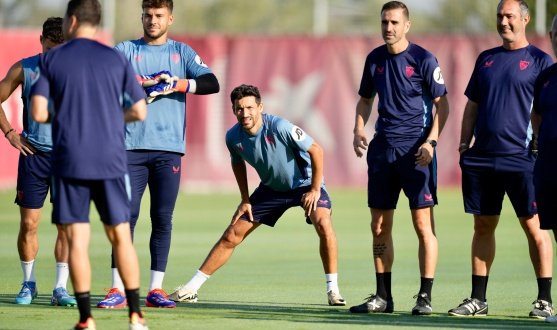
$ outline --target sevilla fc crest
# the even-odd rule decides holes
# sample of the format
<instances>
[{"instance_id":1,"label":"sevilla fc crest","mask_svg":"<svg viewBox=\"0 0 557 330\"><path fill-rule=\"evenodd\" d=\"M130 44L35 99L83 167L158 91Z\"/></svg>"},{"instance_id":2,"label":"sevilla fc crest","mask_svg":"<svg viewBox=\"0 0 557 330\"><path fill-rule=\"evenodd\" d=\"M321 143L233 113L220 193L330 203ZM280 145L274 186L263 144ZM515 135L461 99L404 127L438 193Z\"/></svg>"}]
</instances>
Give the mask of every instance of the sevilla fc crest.
<instances>
[{"instance_id":1,"label":"sevilla fc crest","mask_svg":"<svg viewBox=\"0 0 557 330\"><path fill-rule=\"evenodd\" d=\"M406 66L405 72L406 76L410 78L414 73L415 70L414 67L410 66Z\"/></svg>"},{"instance_id":2,"label":"sevilla fc crest","mask_svg":"<svg viewBox=\"0 0 557 330\"><path fill-rule=\"evenodd\" d=\"M522 60L521 60L519 64L519 67L521 71L525 70L529 65L530 62Z\"/></svg>"}]
</instances>

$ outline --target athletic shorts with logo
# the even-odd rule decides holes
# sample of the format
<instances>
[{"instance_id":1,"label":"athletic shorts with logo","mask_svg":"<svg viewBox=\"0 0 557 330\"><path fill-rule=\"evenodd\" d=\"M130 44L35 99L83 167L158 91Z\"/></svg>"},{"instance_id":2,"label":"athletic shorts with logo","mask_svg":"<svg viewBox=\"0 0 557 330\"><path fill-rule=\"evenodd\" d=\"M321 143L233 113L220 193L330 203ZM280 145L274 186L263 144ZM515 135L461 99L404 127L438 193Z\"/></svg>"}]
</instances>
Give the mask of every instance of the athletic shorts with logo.
<instances>
[{"instance_id":1,"label":"athletic shorts with logo","mask_svg":"<svg viewBox=\"0 0 557 330\"><path fill-rule=\"evenodd\" d=\"M413 145L392 147L373 139L370 144L367 155L368 171L368 205L370 208L383 209L396 209L401 189L408 198L410 209L415 209L433 206L437 204L437 200L436 189L437 185L436 178L436 158L435 153L431 162L426 166L421 166L416 164L416 153L418 149L422 144L421 141Z\"/></svg>"},{"instance_id":2,"label":"athletic shorts with logo","mask_svg":"<svg viewBox=\"0 0 557 330\"><path fill-rule=\"evenodd\" d=\"M250 201L252 208L252 214L255 222L267 225L273 227L286 210L292 207L302 206L302 195L310 190L311 186L300 187L289 191L282 192L276 191L262 184L261 183L252 194L250 197ZM321 193L317 206L318 207L332 209L332 204L330 198L326 190L322 186ZM242 215L241 219L246 220L248 219L246 215ZM307 219L306 222L311 223Z\"/></svg>"}]
</instances>

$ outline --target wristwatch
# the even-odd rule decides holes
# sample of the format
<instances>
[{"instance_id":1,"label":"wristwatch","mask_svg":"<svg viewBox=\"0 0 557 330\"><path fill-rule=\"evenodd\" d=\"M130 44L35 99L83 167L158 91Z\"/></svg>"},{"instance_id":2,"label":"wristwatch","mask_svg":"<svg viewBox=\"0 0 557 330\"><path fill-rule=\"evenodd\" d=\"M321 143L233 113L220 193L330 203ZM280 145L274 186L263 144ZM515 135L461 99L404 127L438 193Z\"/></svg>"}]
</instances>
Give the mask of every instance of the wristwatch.
<instances>
[{"instance_id":1,"label":"wristwatch","mask_svg":"<svg viewBox=\"0 0 557 330\"><path fill-rule=\"evenodd\" d=\"M437 141L432 139L428 139L424 142L429 143L434 149L437 145Z\"/></svg>"}]
</instances>

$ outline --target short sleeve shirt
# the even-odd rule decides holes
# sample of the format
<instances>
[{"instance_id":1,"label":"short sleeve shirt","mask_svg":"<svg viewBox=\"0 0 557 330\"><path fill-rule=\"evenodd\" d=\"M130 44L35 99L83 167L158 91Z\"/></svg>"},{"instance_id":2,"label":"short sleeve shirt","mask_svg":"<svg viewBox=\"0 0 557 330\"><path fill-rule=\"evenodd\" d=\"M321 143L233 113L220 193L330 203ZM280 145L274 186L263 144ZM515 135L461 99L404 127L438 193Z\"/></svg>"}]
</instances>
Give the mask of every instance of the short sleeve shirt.
<instances>
[{"instance_id":1,"label":"short sleeve shirt","mask_svg":"<svg viewBox=\"0 0 557 330\"><path fill-rule=\"evenodd\" d=\"M53 174L59 177L92 180L117 178L127 173L127 161L124 143L124 110L145 97L144 91L138 83L130 63L118 52L93 40L77 38L51 50L42 56L39 65L40 72L38 79L33 86L32 95L41 95L52 100L54 111L52 119L53 146L52 155Z\"/></svg>"},{"instance_id":2,"label":"short sleeve shirt","mask_svg":"<svg viewBox=\"0 0 557 330\"><path fill-rule=\"evenodd\" d=\"M552 64L552 60L550 56L534 46L530 45L516 50L507 50L501 46L482 52L477 59L474 69L465 93L467 97L478 105L474 134L475 138L474 147L478 152L493 155L509 155L523 153L527 148L531 139L532 131L530 121L530 113L532 108L534 85L537 76L546 68Z\"/></svg>"},{"instance_id":3,"label":"short sleeve shirt","mask_svg":"<svg viewBox=\"0 0 557 330\"><path fill-rule=\"evenodd\" d=\"M436 58L430 52L411 42L406 50L398 54L389 54L386 44L375 49L367 56L360 85L359 96L366 98L371 98L378 95L378 117L375 128L376 134L391 146L412 145L419 139L428 134L433 120L433 100L448 93Z\"/></svg>"},{"instance_id":4,"label":"short sleeve shirt","mask_svg":"<svg viewBox=\"0 0 557 330\"><path fill-rule=\"evenodd\" d=\"M226 144L230 153L232 163L246 162L255 168L263 184L276 191L288 191L300 187L311 185L312 172L310 155L307 151L313 143L313 139L300 128L282 118L264 113L262 117L263 125L255 135L248 134L239 124L235 124L226 134Z\"/></svg>"}]
</instances>

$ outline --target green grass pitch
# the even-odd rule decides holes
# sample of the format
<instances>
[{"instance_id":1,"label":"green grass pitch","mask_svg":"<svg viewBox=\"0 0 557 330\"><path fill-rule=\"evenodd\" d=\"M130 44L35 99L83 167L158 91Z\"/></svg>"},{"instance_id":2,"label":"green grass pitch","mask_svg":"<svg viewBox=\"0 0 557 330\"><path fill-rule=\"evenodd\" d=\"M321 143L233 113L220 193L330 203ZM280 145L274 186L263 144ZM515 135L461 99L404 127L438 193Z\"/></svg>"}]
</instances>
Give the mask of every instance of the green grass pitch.
<instances>
[{"instance_id":1,"label":"green grass pitch","mask_svg":"<svg viewBox=\"0 0 557 330\"><path fill-rule=\"evenodd\" d=\"M325 281L318 253L318 241L314 229L305 223L301 208L288 211L274 229L262 226L237 248L230 261L211 278L199 292L200 302L196 304L179 304L177 309L144 309L150 329L352 329L387 328L535 329L553 326L542 321L529 319L528 315L537 292L535 277L528 255L526 239L508 202L505 207L497 232L497 254L490 277L488 291L489 317L465 319L446 316L447 310L455 306L470 294L470 243L472 235L472 217L464 214L459 190L445 189L439 192L440 205L435 208L436 230L439 241L439 259L433 292L433 316L417 317L410 314L419 285L417 254L417 239L412 227L406 198L401 194L394 227L395 261L393 273L393 291L396 312L391 315L352 315L347 311L349 306L361 303L366 296L375 290L375 281L371 252L371 236L369 228L369 215L364 191L332 189L333 218L339 244L339 279L341 292L348 303L348 307L331 307L326 304ZM16 246L19 218L18 208L13 203L14 191L0 192L0 329L68 329L77 321L77 308L50 307L49 301L54 279L53 249L55 229L50 223L50 205L45 207L39 235L40 249L36 264L39 298L30 306L13 305L13 298L20 288L21 272ZM178 198L174 219L173 239L164 287L169 294L174 287L189 280L229 222L239 200L237 194L182 194ZM92 236L90 248L94 280L92 285L93 305L101 299L110 285L110 248L94 208L92 208ZM147 196L145 196L135 241L140 260L143 297L149 280L149 259L148 244L150 227ZM98 329L121 329L126 327L126 310L99 310L93 307Z\"/></svg>"}]
</instances>

